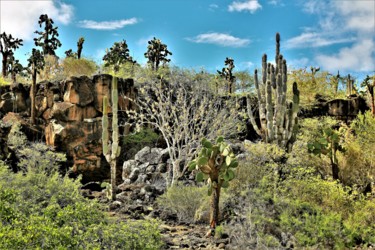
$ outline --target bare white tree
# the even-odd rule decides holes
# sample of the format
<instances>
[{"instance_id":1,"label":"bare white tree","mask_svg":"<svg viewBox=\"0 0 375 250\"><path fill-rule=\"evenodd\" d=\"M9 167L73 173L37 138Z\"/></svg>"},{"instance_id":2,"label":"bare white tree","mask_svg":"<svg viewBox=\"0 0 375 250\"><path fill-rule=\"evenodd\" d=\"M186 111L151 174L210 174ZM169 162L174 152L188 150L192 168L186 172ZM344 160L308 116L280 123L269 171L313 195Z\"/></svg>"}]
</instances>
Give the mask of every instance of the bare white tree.
<instances>
[{"instance_id":1,"label":"bare white tree","mask_svg":"<svg viewBox=\"0 0 375 250\"><path fill-rule=\"evenodd\" d=\"M211 140L220 135L227 139L238 133L238 125L239 121L237 118L236 103L233 99L220 97L202 89L202 85L195 80L177 72L171 72L165 77L161 76L155 77L148 83L140 87L137 100L132 100L139 109L136 111L128 111L128 115L139 124L149 124L158 129L162 135L166 143L171 161L172 165L171 174L167 181L168 186L175 185L178 178L182 176L187 168L187 163L194 158L195 154L200 146L200 140L204 137Z\"/></svg>"}]
</instances>

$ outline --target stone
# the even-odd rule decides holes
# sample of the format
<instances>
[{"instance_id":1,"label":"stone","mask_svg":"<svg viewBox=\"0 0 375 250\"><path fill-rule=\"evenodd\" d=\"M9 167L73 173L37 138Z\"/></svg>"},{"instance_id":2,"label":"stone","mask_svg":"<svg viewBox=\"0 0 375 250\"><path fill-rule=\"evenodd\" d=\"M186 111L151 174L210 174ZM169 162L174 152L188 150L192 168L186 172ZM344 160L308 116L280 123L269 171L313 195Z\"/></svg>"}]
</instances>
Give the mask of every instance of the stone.
<instances>
[{"instance_id":1,"label":"stone","mask_svg":"<svg viewBox=\"0 0 375 250\"><path fill-rule=\"evenodd\" d=\"M122 178L124 181L129 178L129 176L132 171L137 165L136 166L136 161L134 160L127 160L129 161L125 161L123 164Z\"/></svg>"},{"instance_id":2,"label":"stone","mask_svg":"<svg viewBox=\"0 0 375 250\"><path fill-rule=\"evenodd\" d=\"M148 163L152 165L155 165L159 163L163 155L163 153L162 155L163 150L159 148L153 148L151 149L150 147L146 146L138 152L135 156L135 160L141 163Z\"/></svg>"},{"instance_id":3,"label":"stone","mask_svg":"<svg viewBox=\"0 0 375 250\"><path fill-rule=\"evenodd\" d=\"M140 171L138 168L134 168L130 174L128 179L132 182L134 182L138 179Z\"/></svg>"}]
</instances>

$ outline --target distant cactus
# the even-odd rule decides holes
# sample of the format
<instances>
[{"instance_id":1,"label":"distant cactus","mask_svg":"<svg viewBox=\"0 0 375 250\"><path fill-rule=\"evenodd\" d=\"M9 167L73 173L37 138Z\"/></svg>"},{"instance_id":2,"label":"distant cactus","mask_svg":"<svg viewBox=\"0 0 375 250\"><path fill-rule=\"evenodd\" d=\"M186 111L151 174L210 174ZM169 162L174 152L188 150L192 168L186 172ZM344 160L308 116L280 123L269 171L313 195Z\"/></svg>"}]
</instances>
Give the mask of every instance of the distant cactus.
<instances>
[{"instance_id":1,"label":"distant cactus","mask_svg":"<svg viewBox=\"0 0 375 250\"><path fill-rule=\"evenodd\" d=\"M227 81L227 87L228 93L232 93L233 91L235 81L236 77L233 74L233 70L235 67L234 62L235 61L231 58L226 57L225 62L226 67L221 70L222 71L217 70L217 73L223 78Z\"/></svg>"},{"instance_id":2,"label":"distant cactus","mask_svg":"<svg viewBox=\"0 0 375 250\"><path fill-rule=\"evenodd\" d=\"M116 201L116 162L118 157L120 153L119 139L118 116L118 79L115 77L113 77L112 82L111 94L112 104L111 103L112 111L112 144L109 140L109 133L108 104L108 97L104 95L103 102L103 107L102 130L102 136L103 154L110 165L111 169L111 199Z\"/></svg>"},{"instance_id":3,"label":"distant cactus","mask_svg":"<svg viewBox=\"0 0 375 250\"><path fill-rule=\"evenodd\" d=\"M201 140L202 148L197 158L189 163L189 170L197 169L196 181L200 182L207 179L209 184L208 191L208 195L211 195L210 227L211 230L215 229L219 218L219 201L221 188L227 188L230 182L235 176L234 170L238 165L236 158L230 146L226 143L224 141L223 137L218 137L215 144L213 144L205 138Z\"/></svg>"},{"instance_id":4,"label":"distant cactus","mask_svg":"<svg viewBox=\"0 0 375 250\"><path fill-rule=\"evenodd\" d=\"M163 44L161 40L154 37L152 40L148 41L148 45L147 50L144 54L144 56L148 59L148 63L151 67L152 70L157 71L159 68L160 63L163 63L163 65L170 62L172 60L167 58L168 55L172 55L172 54L168 49L166 44Z\"/></svg>"},{"instance_id":5,"label":"distant cactus","mask_svg":"<svg viewBox=\"0 0 375 250\"><path fill-rule=\"evenodd\" d=\"M77 43L77 59L80 59L81 57L82 50L83 48L83 44L85 40L84 37L80 37Z\"/></svg>"},{"instance_id":6,"label":"distant cactus","mask_svg":"<svg viewBox=\"0 0 375 250\"><path fill-rule=\"evenodd\" d=\"M270 63L267 63L267 56L265 53L262 58L262 77L260 83L258 79L258 72L256 69L254 74L255 86L257 91L260 123L260 128L257 124L252 111L250 97L247 97L247 111L251 124L258 135L267 143L274 143L287 150L290 151L292 146L295 141L298 128L298 119L297 115L299 108L299 91L296 82L293 83L293 101L288 103L286 99L287 87L287 65L286 61L280 53L280 36L278 32L276 35L276 66Z\"/></svg>"}]
</instances>

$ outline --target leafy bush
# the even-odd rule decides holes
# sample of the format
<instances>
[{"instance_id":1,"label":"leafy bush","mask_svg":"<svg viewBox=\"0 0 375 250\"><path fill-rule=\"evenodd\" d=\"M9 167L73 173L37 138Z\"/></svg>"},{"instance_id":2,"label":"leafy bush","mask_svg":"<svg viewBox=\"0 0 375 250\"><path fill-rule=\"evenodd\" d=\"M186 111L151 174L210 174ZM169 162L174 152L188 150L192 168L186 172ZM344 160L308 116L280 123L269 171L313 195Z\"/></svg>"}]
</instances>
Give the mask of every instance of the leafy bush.
<instances>
[{"instance_id":1,"label":"leafy bush","mask_svg":"<svg viewBox=\"0 0 375 250\"><path fill-rule=\"evenodd\" d=\"M126 150L125 152L126 156L125 159L130 159L134 157L136 153L146 146L154 147L159 139L159 135L151 129L147 128L143 128L138 132L132 133L124 136L123 142Z\"/></svg>"},{"instance_id":2,"label":"leafy bush","mask_svg":"<svg viewBox=\"0 0 375 250\"><path fill-rule=\"evenodd\" d=\"M56 172L50 175L32 170L26 174L11 174L3 164L0 169L0 249L60 249L64 248L75 249L159 249L161 245L158 223L154 220L133 222L121 222L110 220L101 209L100 205L95 201L86 199L79 193L80 179L73 180L66 177L62 177Z\"/></svg>"},{"instance_id":3,"label":"leafy bush","mask_svg":"<svg viewBox=\"0 0 375 250\"><path fill-rule=\"evenodd\" d=\"M19 165L23 171L13 174L4 164L0 162L0 249L140 249L159 249L162 245L157 221L153 220L120 222L108 217L101 206L97 201L85 199L80 193L80 179L71 179L61 176L58 171L58 163L65 159L64 155L50 151L48 147L40 143L26 144L22 139L14 145L17 155L21 158Z\"/></svg>"},{"instance_id":4,"label":"leafy bush","mask_svg":"<svg viewBox=\"0 0 375 250\"><path fill-rule=\"evenodd\" d=\"M81 59L77 59L72 57L67 57L62 61L61 66L63 70L63 75L66 79L66 77L76 76L80 76L84 75L89 76L93 75L97 70L97 66L95 62L91 60L82 58Z\"/></svg>"},{"instance_id":5,"label":"leafy bush","mask_svg":"<svg viewBox=\"0 0 375 250\"><path fill-rule=\"evenodd\" d=\"M184 186L180 184L171 187L167 189L165 193L157 198L157 204L162 210L168 214L172 214L177 215L178 222L193 223L209 223L209 202L210 198L207 194L207 187L193 186ZM226 192L222 192L219 207L220 205L220 211L223 211L225 205L229 197Z\"/></svg>"},{"instance_id":6,"label":"leafy bush","mask_svg":"<svg viewBox=\"0 0 375 250\"><path fill-rule=\"evenodd\" d=\"M163 210L168 213L176 214L179 222L183 222L192 223L200 219L201 214L207 214L207 220L208 222L209 206L208 204L209 198L207 195L207 187L188 186L176 185L176 186L169 187L165 193L157 198L157 202L159 206Z\"/></svg>"},{"instance_id":7,"label":"leafy bush","mask_svg":"<svg viewBox=\"0 0 375 250\"><path fill-rule=\"evenodd\" d=\"M246 162L239 164L237 177L246 183L235 189L231 189L228 195L232 197L230 205L236 216L224 226L231 237L231 247L235 249L282 248L345 249L360 246L364 248L374 244L375 231L374 227L374 216L375 202L373 198L364 196L352 189L330 179L326 180L317 175L314 165L310 165L310 160L304 163L300 161L298 166L294 160L290 163L289 159L284 163L279 162L276 151L267 150L267 146L260 144L252 144L246 148L250 149ZM299 157L305 160L308 153L299 151Z\"/></svg>"},{"instance_id":8,"label":"leafy bush","mask_svg":"<svg viewBox=\"0 0 375 250\"><path fill-rule=\"evenodd\" d=\"M341 178L344 183L353 187L357 187L360 191L362 191L371 186L371 183L375 184L375 156L374 152L375 138L375 119L369 111L364 114L359 114L355 120L351 124L349 128L344 129L345 139L344 144L345 152L339 158L339 165L341 169Z\"/></svg>"}]
</instances>

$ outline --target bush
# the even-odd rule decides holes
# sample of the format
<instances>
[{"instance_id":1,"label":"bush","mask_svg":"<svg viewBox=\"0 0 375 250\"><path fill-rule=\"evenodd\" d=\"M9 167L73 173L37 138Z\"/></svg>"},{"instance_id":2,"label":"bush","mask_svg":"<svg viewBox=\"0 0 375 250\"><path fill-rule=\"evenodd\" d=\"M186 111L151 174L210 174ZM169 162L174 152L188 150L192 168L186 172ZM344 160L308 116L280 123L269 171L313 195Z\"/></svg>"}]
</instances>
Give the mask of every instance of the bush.
<instances>
[{"instance_id":1,"label":"bush","mask_svg":"<svg viewBox=\"0 0 375 250\"><path fill-rule=\"evenodd\" d=\"M161 209L168 213L171 213L177 215L178 221L181 222L191 223L195 222L200 219L201 214L209 215L209 197L207 194L207 187L188 186L176 185L176 186L169 187L165 193L157 198L157 203ZM207 217L207 223L208 221L208 215Z\"/></svg>"},{"instance_id":2,"label":"bush","mask_svg":"<svg viewBox=\"0 0 375 250\"><path fill-rule=\"evenodd\" d=\"M81 186L79 178L75 180L60 175L58 171L58 163L66 159L64 155L50 151L48 147L40 143L27 144L21 139L13 144L17 155L21 158L19 165L23 171L13 174L4 163L0 162L0 249L140 249L160 249L162 244L157 220L133 221L117 221L113 218L109 218L103 211L104 207L95 200L87 200L79 192Z\"/></svg>"},{"instance_id":3,"label":"bush","mask_svg":"<svg viewBox=\"0 0 375 250\"><path fill-rule=\"evenodd\" d=\"M344 146L345 152L339 156L339 162L341 181L347 185L358 188L361 192L365 191L370 191L371 183L375 183L375 156L374 152L375 138L375 117L373 117L370 111L369 111L364 114L359 114L355 120L353 120L349 128L344 129L345 137Z\"/></svg>"},{"instance_id":4,"label":"bush","mask_svg":"<svg viewBox=\"0 0 375 250\"><path fill-rule=\"evenodd\" d=\"M235 189L230 190L232 212L237 215L224 226L232 238L230 247L234 249L247 249L288 248L292 247L297 248L328 249L346 249L358 246L365 248L375 243L374 217L375 201L370 197L365 197L354 190L336 181L323 179L316 173L314 165L310 166L310 161L299 161L299 165L289 159L284 163L278 161L280 154L273 147L262 144L252 144L246 147L251 150L246 161L239 164L238 171L238 178L245 182ZM306 160L307 152L298 151L299 157Z\"/></svg>"},{"instance_id":5,"label":"bush","mask_svg":"<svg viewBox=\"0 0 375 250\"><path fill-rule=\"evenodd\" d=\"M153 147L155 147L157 142L159 139L159 135L151 129L147 128L143 128L138 132L132 133L124 136L123 143L124 143L125 153L125 159L132 159L135 155L139 151L146 146Z\"/></svg>"},{"instance_id":6,"label":"bush","mask_svg":"<svg viewBox=\"0 0 375 250\"><path fill-rule=\"evenodd\" d=\"M0 169L0 249L67 249L159 249L161 245L160 234L158 230L158 224L155 220L118 222L111 220L101 211L101 207L96 201L85 199L79 192L80 180L73 180L66 177L62 177L56 172L48 176L44 173L36 172L32 170L26 174L11 174L3 164Z\"/></svg>"},{"instance_id":7,"label":"bush","mask_svg":"<svg viewBox=\"0 0 375 250\"><path fill-rule=\"evenodd\" d=\"M173 186L167 189L165 193L157 198L157 204L162 210L168 214L176 215L179 222L190 223L209 223L210 210L209 205L210 197L206 186L184 186L180 185ZM229 198L228 194L223 189L220 196L220 207L219 211L223 211L224 207L227 202Z\"/></svg>"},{"instance_id":8,"label":"bush","mask_svg":"<svg viewBox=\"0 0 375 250\"><path fill-rule=\"evenodd\" d=\"M63 70L63 75L65 78L73 76L83 76L81 75L90 76L92 75L97 71L98 67L94 61L87 59L83 59L85 58L78 59L70 57L66 57L62 62L61 66Z\"/></svg>"}]
</instances>

